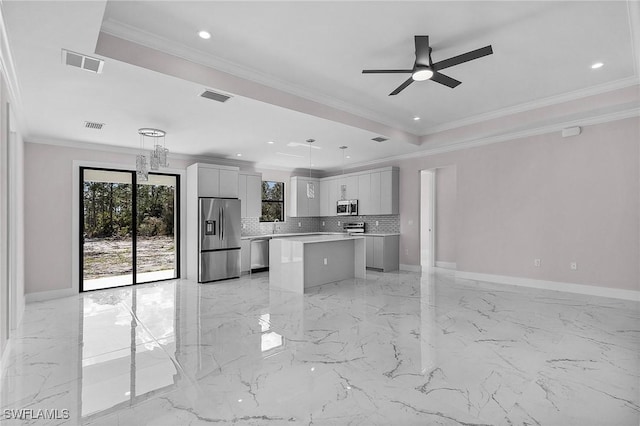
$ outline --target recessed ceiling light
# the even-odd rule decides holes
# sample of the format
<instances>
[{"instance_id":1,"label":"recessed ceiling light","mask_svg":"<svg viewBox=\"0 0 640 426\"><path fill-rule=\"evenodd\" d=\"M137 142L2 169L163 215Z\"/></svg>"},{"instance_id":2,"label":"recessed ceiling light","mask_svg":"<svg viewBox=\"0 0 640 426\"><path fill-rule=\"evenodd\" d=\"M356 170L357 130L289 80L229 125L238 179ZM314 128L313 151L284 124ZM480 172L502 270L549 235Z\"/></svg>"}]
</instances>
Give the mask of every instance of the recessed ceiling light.
<instances>
[{"instance_id":1,"label":"recessed ceiling light","mask_svg":"<svg viewBox=\"0 0 640 426\"><path fill-rule=\"evenodd\" d=\"M207 40L211 38L211 34L208 31L202 30L198 32L198 36L203 39Z\"/></svg>"},{"instance_id":2,"label":"recessed ceiling light","mask_svg":"<svg viewBox=\"0 0 640 426\"><path fill-rule=\"evenodd\" d=\"M346 157L347 159L351 158L348 154Z\"/></svg>"},{"instance_id":3,"label":"recessed ceiling light","mask_svg":"<svg viewBox=\"0 0 640 426\"><path fill-rule=\"evenodd\" d=\"M241 153L237 153L236 155L237 157L241 157L243 155Z\"/></svg>"},{"instance_id":4,"label":"recessed ceiling light","mask_svg":"<svg viewBox=\"0 0 640 426\"><path fill-rule=\"evenodd\" d=\"M274 141L267 141L268 144L274 144Z\"/></svg>"},{"instance_id":5,"label":"recessed ceiling light","mask_svg":"<svg viewBox=\"0 0 640 426\"><path fill-rule=\"evenodd\" d=\"M593 69L597 69L603 67L604 64L602 62L598 62L591 65L592 70Z\"/></svg>"},{"instance_id":6,"label":"recessed ceiling light","mask_svg":"<svg viewBox=\"0 0 640 426\"><path fill-rule=\"evenodd\" d=\"M416 121L420 120L420 117L419 116L415 116L414 115L413 120Z\"/></svg>"}]
</instances>

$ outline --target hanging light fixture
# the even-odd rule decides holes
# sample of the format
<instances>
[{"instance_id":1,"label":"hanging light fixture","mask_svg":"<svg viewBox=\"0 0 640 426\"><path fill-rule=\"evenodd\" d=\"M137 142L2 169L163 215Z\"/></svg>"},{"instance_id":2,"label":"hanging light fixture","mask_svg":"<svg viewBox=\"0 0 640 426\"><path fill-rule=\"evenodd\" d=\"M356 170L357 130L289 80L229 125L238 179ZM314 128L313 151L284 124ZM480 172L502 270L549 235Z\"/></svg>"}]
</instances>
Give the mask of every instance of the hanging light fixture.
<instances>
[{"instance_id":1,"label":"hanging light fixture","mask_svg":"<svg viewBox=\"0 0 640 426\"><path fill-rule=\"evenodd\" d=\"M139 179L144 181L148 180L149 165L151 170L157 170L161 167L168 167L169 165L167 156L168 150L166 147L166 139L165 141L166 132L160 129L148 128L140 128L138 132L140 136L140 140L141 154L136 157L136 170ZM146 138L153 138L153 148L150 153L150 160L148 165L147 160L145 153L144 153Z\"/></svg>"},{"instance_id":2,"label":"hanging light fixture","mask_svg":"<svg viewBox=\"0 0 640 426\"><path fill-rule=\"evenodd\" d=\"M315 186L313 182L309 181L307 183L307 198L310 199L314 199L315 197ZM308 143L309 147L309 177L311 180L311 150L312 146L311 144L316 141L313 139L307 139L306 142Z\"/></svg>"},{"instance_id":3,"label":"hanging light fixture","mask_svg":"<svg viewBox=\"0 0 640 426\"><path fill-rule=\"evenodd\" d=\"M346 146L340 146L339 149L342 150L342 175L344 175L345 169L345 152L348 147ZM340 188L341 197L341 201L346 199L346 184L342 184Z\"/></svg>"}]
</instances>

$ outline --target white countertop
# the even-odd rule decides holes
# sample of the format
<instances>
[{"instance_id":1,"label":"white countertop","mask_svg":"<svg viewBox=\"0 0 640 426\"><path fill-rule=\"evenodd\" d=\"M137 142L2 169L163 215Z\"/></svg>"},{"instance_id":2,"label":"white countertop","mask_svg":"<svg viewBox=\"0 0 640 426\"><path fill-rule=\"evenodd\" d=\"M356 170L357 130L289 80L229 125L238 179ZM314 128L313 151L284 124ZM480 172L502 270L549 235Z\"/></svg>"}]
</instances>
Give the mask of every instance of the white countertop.
<instances>
[{"instance_id":1,"label":"white countertop","mask_svg":"<svg viewBox=\"0 0 640 426\"><path fill-rule=\"evenodd\" d=\"M308 232L306 233L285 233L265 234L242 236L240 240L264 239L278 238L287 237L306 236L319 235L347 235L343 233L329 232Z\"/></svg>"},{"instance_id":2,"label":"white countertop","mask_svg":"<svg viewBox=\"0 0 640 426\"><path fill-rule=\"evenodd\" d=\"M360 235L356 236L352 236L347 234L341 233L334 233L330 234L322 234L291 236L281 236L273 238L275 239L280 239L284 240L288 242L299 242L304 244L311 243L318 243L334 241L353 240L359 240L364 238Z\"/></svg>"},{"instance_id":3,"label":"white countertop","mask_svg":"<svg viewBox=\"0 0 640 426\"><path fill-rule=\"evenodd\" d=\"M398 236L401 234L399 233L371 233L367 232L363 234L360 235L367 236Z\"/></svg>"}]
</instances>

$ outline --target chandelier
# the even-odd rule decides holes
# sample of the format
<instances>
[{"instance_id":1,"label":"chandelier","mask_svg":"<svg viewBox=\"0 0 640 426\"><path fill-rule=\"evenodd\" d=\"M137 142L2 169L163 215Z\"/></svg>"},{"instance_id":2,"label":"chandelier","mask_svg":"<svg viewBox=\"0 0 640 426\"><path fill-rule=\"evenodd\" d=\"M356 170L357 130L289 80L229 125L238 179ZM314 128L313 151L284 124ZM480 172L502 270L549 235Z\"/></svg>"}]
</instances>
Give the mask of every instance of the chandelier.
<instances>
[{"instance_id":1,"label":"chandelier","mask_svg":"<svg viewBox=\"0 0 640 426\"><path fill-rule=\"evenodd\" d=\"M148 128L140 128L138 132L140 136L140 153L136 158L136 172L138 180L147 182L148 178L149 169L153 170L157 170L161 167L167 168L169 165L167 157L168 151L165 140L166 132L160 129ZM145 150L146 138L151 138L153 148L150 153L148 162Z\"/></svg>"}]
</instances>

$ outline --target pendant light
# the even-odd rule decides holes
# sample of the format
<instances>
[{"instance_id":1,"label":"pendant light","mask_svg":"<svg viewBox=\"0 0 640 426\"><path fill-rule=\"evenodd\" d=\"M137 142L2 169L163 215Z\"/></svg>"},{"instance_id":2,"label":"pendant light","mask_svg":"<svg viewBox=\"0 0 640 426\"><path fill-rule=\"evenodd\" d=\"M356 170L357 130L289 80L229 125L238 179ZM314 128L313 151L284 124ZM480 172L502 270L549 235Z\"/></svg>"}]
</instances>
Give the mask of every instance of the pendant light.
<instances>
[{"instance_id":1,"label":"pendant light","mask_svg":"<svg viewBox=\"0 0 640 426\"><path fill-rule=\"evenodd\" d=\"M138 132L140 136L140 142L141 154L136 157L136 171L139 180L146 181L148 180L149 165L151 170L157 170L161 167L165 168L169 166L168 159L168 150L166 147L166 132L163 130L152 128L140 128ZM147 158L145 154L145 146L146 138L152 138L153 142L153 148L150 153L150 160L148 165Z\"/></svg>"},{"instance_id":2,"label":"pendant light","mask_svg":"<svg viewBox=\"0 0 640 426\"><path fill-rule=\"evenodd\" d=\"M314 199L315 197L315 187L314 182L308 181L306 187L307 198L310 199ZM312 167L311 161L312 143L316 141L313 139L307 139L306 142L308 143L309 147L309 176L310 180L312 178L311 173L311 165Z\"/></svg>"},{"instance_id":3,"label":"pendant light","mask_svg":"<svg viewBox=\"0 0 640 426\"><path fill-rule=\"evenodd\" d=\"M345 150L349 147L345 146L340 146L339 149L342 150L342 174L344 177L345 165ZM345 200L346 198L346 189L347 184L343 183L340 188L341 200Z\"/></svg>"}]
</instances>

